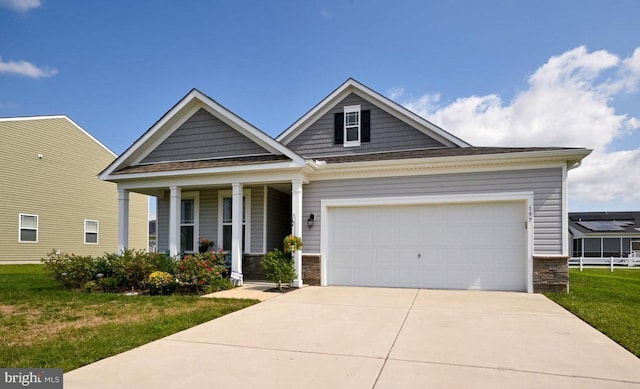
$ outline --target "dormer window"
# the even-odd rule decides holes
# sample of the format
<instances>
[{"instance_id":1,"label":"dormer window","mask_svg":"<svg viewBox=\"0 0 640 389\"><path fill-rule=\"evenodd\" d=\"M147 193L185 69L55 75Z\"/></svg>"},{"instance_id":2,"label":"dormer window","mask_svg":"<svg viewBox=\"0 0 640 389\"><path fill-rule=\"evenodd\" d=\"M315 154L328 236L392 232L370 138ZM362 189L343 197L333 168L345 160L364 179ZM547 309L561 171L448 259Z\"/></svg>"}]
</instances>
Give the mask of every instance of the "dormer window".
<instances>
[{"instance_id":1,"label":"dormer window","mask_svg":"<svg viewBox=\"0 0 640 389\"><path fill-rule=\"evenodd\" d=\"M360 116L360 105L356 105L352 106L344 106L344 147L360 146L361 142L360 131L361 128L360 123L361 123Z\"/></svg>"},{"instance_id":2,"label":"dormer window","mask_svg":"<svg viewBox=\"0 0 640 389\"><path fill-rule=\"evenodd\" d=\"M335 114L335 129L334 144L346 147L354 147L359 146L363 143L370 142L370 110L362 110L360 105L343 106L343 111Z\"/></svg>"}]
</instances>

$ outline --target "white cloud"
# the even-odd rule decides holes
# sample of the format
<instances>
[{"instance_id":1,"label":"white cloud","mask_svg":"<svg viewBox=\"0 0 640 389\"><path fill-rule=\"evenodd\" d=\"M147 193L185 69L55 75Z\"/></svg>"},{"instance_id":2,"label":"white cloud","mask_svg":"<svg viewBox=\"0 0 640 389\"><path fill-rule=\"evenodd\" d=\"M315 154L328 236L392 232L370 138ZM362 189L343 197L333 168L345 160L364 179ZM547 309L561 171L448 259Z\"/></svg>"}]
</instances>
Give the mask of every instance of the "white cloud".
<instances>
[{"instance_id":1,"label":"white cloud","mask_svg":"<svg viewBox=\"0 0 640 389\"><path fill-rule=\"evenodd\" d=\"M21 13L25 13L32 9L41 7L41 0L0 0L0 7L7 8Z\"/></svg>"},{"instance_id":2,"label":"white cloud","mask_svg":"<svg viewBox=\"0 0 640 389\"><path fill-rule=\"evenodd\" d=\"M4 73L21 75L33 78L37 78L50 77L55 75L58 73L58 69L46 67L39 67L29 62L25 61L13 61L3 62L0 56L0 73Z\"/></svg>"},{"instance_id":3,"label":"white cloud","mask_svg":"<svg viewBox=\"0 0 640 389\"><path fill-rule=\"evenodd\" d=\"M615 96L622 93L637 93L640 85L640 47L630 57L622 59L604 50L590 52L584 47L579 47L559 55L552 57L528 78L528 88L516 94L510 102L504 102L498 94L464 97L447 104L441 104L440 94L427 94L417 98L400 99L401 104L474 145L483 146L560 146L593 148L593 153L585 159L582 167L569 173L570 192L573 199L602 202L616 200L628 202L640 200L640 147L636 144L625 150L614 150L612 142L624 139L640 128L640 119L624 114L617 114L610 104Z\"/></svg>"}]
</instances>

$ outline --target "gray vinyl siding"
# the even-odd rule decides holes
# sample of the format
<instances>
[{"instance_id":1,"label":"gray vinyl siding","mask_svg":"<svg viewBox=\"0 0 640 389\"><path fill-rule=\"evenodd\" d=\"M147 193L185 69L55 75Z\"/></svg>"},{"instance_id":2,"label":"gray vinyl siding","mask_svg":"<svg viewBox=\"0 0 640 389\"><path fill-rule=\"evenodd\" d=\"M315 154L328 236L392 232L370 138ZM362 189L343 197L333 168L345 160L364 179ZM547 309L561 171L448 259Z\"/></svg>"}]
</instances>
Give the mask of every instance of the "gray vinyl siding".
<instances>
[{"instance_id":1,"label":"gray vinyl siding","mask_svg":"<svg viewBox=\"0 0 640 389\"><path fill-rule=\"evenodd\" d=\"M244 156L269 153L269 152L220 120L204 109L200 109L154 150L140 162L147 163L170 161L193 160Z\"/></svg>"},{"instance_id":2,"label":"gray vinyl siding","mask_svg":"<svg viewBox=\"0 0 640 389\"><path fill-rule=\"evenodd\" d=\"M251 241L251 253L263 253L264 220L264 189L263 185L258 187L251 187Z\"/></svg>"},{"instance_id":3,"label":"gray vinyl siding","mask_svg":"<svg viewBox=\"0 0 640 389\"><path fill-rule=\"evenodd\" d=\"M157 198L157 240L158 252L162 253L166 252L169 248L168 242L169 230L169 200L168 191L166 198Z\"/></svg>"},{"instance_id":4,"label":"gray vinyl siding","mask_svg":"<svg viewBox=\"0 0 640 389\"><path fill-rule=\"evenodd\" d=\"M283 238L291 233L291 195L269 188L268 191L267 214L268 225L267 230L267 251L274 249L283 249Z\"/></svg>"},{"instance_id":5,"label":"gray vinyl siding","mask_svg":"<svg viewBox=\"0 0 640 389\"><path fill-rule=\"evenodd\" d=\"M157 221L157 225L158 233L156 237L158 248L158 253L163 253L169 249L169 196L166 196L166 198L162 198L158 197L156 201L157 203L158 211L157 209L158 214L156 215Z\"/></svg>"},{"instance_id":6,"label":"gray vinyl siding","mask_svg":"<svg viewBox=\"0 0 640 389\"><path fill-rule=\"evenodd\" d=\"M212 189L199 190L199 236L210 240L214 242L214 248L219 249L223 243L218 241L218 189ZM263 249L264 211L264 203L263 186L251 187L251 234L250 238L251 242L251 252L256 253L261 253ZM164 252L168 250L169 200L168 192L167 191L164 198L157 198L157 204L158 232L157 239L159 252ZM226 188L222 190L230 190Z\"/></svg>"},{"instance_id":7,"label":"gray vinyl siding","mask_svg":"<svg viewBox=\"0 0 640 389\"><path fill-rule=\"evenodd\" d=\"M562 254L562 170L558 168L472 173L356 179L340 180L314 181L303 187L303 215L316 214L314 227L303 231L304 253L320 253L321 200L336 198L357 198L454 194L529 191L534 191L534 254Z\"/></svg>"},{"instance_id":8,"label":"gray vinyl siding","mask_svg":"<svg viewBox=\"0 0 640 389\"><path fill-rule=\"evenodd\" d=\"M286 145L291 149L306 157L315 157L332 155L359 154L377 152L407 150L411 149L444 147L444 145L379 108L356 94L352 93L312 124L299 135ZM371 110L371 142L363 143L358 147L345 147L341 144L334 145L334 117L335 113L343 112L343 106L361 104L361 110Z\"/></svg>"},{"instance_id":9,"label":"gray vinyl siding","mask_svg":"<svg viewBox=\"0 0 640 389\"><path fill-rule=\"evenodd\" d=\"M218 242L218 227L217 223L218 215L218 197L217 190L201 190L199 193L199 236L214 242L214 249L221 247L221 242Z\"/></svg>"}]
</instances>

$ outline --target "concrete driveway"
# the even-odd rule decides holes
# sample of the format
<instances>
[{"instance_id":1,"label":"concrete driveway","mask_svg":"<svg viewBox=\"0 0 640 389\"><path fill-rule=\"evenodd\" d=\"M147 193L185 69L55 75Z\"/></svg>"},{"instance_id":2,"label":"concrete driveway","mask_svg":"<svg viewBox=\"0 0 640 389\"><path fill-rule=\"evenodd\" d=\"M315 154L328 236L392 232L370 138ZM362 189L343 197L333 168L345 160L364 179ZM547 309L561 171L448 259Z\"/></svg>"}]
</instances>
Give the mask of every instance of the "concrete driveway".
<instances>
[{"instance_id":1,"label":"concrete driveway","mask_svg":"<svg viewBox=\"0 0 640 389\"><path fill-rule=\"evenodd\" d=\"M640 388L640 360L621 347L542 295L518 293L339 287L309 287L283 295L138 348L67 373L64 377L64 388L293 388L601 388Z\"/></svg>"}]
</instances>

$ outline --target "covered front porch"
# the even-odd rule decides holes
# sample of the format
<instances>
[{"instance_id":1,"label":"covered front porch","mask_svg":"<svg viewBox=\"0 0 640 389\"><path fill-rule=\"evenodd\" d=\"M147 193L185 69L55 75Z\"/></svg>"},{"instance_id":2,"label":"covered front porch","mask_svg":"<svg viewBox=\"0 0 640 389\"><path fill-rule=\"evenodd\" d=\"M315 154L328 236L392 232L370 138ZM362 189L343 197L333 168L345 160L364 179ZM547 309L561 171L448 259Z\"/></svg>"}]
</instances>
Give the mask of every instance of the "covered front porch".
<instances>
[{"instance_id":1,"label":"covered front porch","mask_svg":"<svg viewBox=\"0 0 640 389\"><path fill-rule=\"evenodd\" d=\"M156 197L157 233L158 252L166 252L174 258L198 252L201 239L213 242L209 250L223 250L231 253L231 269L241 284L244 277L243 259L249 262L249 278L254 278L262 255L276 248L281 250L284 237L290 234L302 237L307 218L302 215L302 179L293 179L285 181L258 182L254 181L214 183L176 181L160 186L152 186L148 183L118 182L119 198L119 250L128 248L129 195L132 191ZM293 257L297 276L291 286L298 287L303 286L302 252L297 251Z\"/></svg>"}]
</instances>

